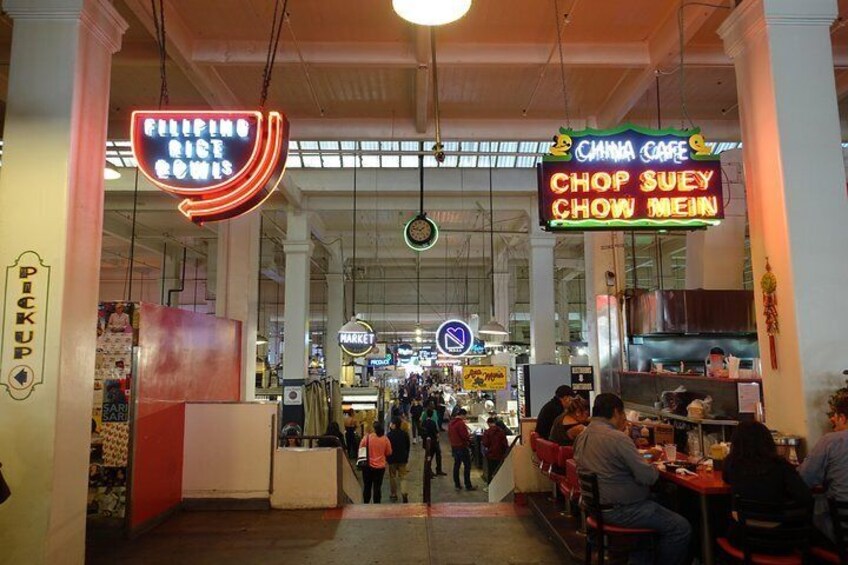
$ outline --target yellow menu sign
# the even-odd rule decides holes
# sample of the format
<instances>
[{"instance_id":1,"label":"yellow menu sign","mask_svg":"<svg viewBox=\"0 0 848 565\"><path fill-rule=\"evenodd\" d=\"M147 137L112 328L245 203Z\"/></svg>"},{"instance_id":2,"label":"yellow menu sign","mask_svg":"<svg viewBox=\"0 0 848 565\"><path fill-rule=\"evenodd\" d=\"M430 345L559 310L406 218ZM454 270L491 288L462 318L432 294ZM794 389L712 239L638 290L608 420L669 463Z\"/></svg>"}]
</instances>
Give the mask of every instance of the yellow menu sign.
<instances>
[{"instance_id":1,"label":"yellow menu sign","mask_svg":"<svg viewBox=\"0 0 848 565\"><path fill-rule=\"evenodd\" d=\"M480 390L497 390L506 388L508 384L508 368L500 366L463 366L463 387L465 391Z\"/></svg>"}]
</instances>

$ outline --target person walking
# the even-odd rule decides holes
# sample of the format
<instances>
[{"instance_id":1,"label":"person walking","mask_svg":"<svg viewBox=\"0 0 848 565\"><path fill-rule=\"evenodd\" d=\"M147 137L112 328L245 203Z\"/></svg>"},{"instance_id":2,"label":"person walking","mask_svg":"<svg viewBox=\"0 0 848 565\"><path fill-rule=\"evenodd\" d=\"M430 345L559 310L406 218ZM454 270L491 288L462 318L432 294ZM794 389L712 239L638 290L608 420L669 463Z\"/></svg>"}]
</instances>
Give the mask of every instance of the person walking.
<instances>
[{"instance_id":1,"label":"person walking","mask_svg":"<svg viewBox=\"0 0 848 565\"><path fill-rule=\"evenodd\" d=\"M412 443L418 443L419 439L421 426L421 419L424 409L419 399L416 398L413 402L410 410L412 430Z\"/></svg>"},{"instance_id":2,"label":"person walking","mask_svg":"<svg viewBox=\"0 0 848 565\"><path fill-rule=\"evenodd\" d=\"M356 458L357 453L355 447L357 445L356 440L356 434L357 422L354 410L351 408L346 412L343 420L343 424L345 428L345 432L346 444L348 452L348 457L352 459Z\"/></svg>"},{"instance_id":3,"label":"person walking","mask_svg":"<svg viewBox=\"0 0 848 565\"><path fill-rule=\"evenodd\" d=\"M380 504L382 485L387 465L387 457L392 454L392 444L385 435L384 425L380 422L375 422L373 426L373 433L368 434L360 443L360 448L365 447L368 453L368 464L363 470L363 501L367 504L371 502L373 493L373 504Z\"/></svg>"},{"instance_id":4,"label":"person walking","mask_svg":"<svg viewBox=\"0 0 848 565\"><path fill-rule=\"evenodd\" d=\"M454 460L453 477L456 490L462 490L462 486L460 482L460 467L464 464L464 470L463 477L466 490L471 491L476 490L476 487L471 484L471 464L470 451L471 439L466 422L467 411L464 409L459 409L457 416L450 421L448 429L448 434Z\"/></svg>"},{"instance_id":5,"label":"person walking","mask_svg":"<svg viewBox=\"0 0 848 565\"><path fill-rule=\"evenodd\" d=\"M445 476L442 466L442 456L439 441L439 430L436 418L435 411L431 408L426 411L422 417L422 440L426 449L426 442L429 438L431 441L429 453L425 454L431 458L431 464L434 457L436 461L436 472L434 476Z\"/></svg>"},{"instance_id":6,"label":"person walking","mask_svg":"<svg viewBox=\"0 0 848 565\"><path fill-rule=\"evenodd\" d=\"M408 466L410 447L410 439L409 435L402 427L402 423L400 418L393 418L390 424L390 430L387 435L392 447L392 452L387 459L389 472L390 486L390 498L393 502L398 500L398 482L400 487L400 493L402 497L403 503L409 503L407 483Z\"/></svg>"},{"instance_id":7,"label":"person walking","mask_svg":"<svg viewBox=\"0 0 848 565\"><path fill-rule=\"evenodd\" d=\"M487 420L488 429L482 435L481 442L484 449L487 463L487 482L490 483L500 467L505 457L509 447L506 435L500 426L497 425L497 419L490 416Z\"/></svg>"}]
</instances>

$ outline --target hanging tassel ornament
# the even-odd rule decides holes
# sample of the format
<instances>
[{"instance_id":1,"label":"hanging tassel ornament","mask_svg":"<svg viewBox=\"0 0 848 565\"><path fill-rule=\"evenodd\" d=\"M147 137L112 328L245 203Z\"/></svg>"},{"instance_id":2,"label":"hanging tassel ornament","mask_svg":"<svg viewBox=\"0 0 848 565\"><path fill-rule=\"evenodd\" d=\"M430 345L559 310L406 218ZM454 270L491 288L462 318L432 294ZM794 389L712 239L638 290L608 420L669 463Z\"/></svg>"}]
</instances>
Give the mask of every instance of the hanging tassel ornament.
<instances>
[{"instance_id":1,"label":"hanging tassel ornament","mask_svg":"<svg viewBox=\"0 0 848 565\"><path fill-rule=\"evenodd\" d=\"M767 333L769 338L769 345L771 364L773 370L778 370L775 336L779 334L779 328L776 291L777 287L777 281L776 277L773 273L767 257L766 259L766 271L761 280L761 287L763 294L763 301L764 315Z\"/></svg>"}]
</instances>

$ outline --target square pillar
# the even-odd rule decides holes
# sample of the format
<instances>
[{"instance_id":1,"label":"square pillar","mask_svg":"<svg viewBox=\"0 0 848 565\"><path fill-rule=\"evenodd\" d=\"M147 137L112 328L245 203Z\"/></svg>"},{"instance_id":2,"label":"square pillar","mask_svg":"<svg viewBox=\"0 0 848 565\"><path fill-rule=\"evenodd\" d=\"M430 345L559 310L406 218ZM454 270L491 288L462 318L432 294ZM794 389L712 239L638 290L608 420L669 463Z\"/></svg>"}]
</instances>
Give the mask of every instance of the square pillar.
<instances>
[{"instance_id":1,"label":"square pillar","mask_svg":"<svg viewBox=\"0 0 848 565\"><path fill-rule=\"evenodd\" d=\"M3 334L0 363L0 454L2 471L14 494L0 508L0 560L4 563L46 563L83 564L84 558L92 404L92 384L95 367L97 310L103 217L105 151L112 54L118 51L127 24L107 0L5 0L3 10L14 22L6 106L2 172L0 183L0 287Z\"/></svg>"},{"instance_id":2,"label":"square pillar","mask_svg":"<svg viewBox=\"0 0 848 565\"><path fill-rule=\"evenodd\" d=\"M586 299L586 339L589 351L589 362L595 369L595 391L618 393L615 370L620 368L620 344L618 323L617 302L614 298L625 286L624 249L623 232L585 232L584 237L584 248ZM611 282L607 277L608 271L615 277Z\"/></svg>"},{"instance_id":3,"label":"square pillar","mask_svg":"<svg viewBox=\"0 0 848 565\"><path fill-rule=\"evenodd\" d=\"M287 238L284 243L285 263L286 261L285 282L284 350L283 357L283 399L290 393L300 391L301 404L283 404L283 423L296 422L303 426L304 418L304 387L308 373L308 365L311 341L309 332L310 310L310 266L313 247L306 213L289 210L287 218Z\"/></svg>"},{"instance_id":4,"label":"square pillar","mask_svg":"<svg viewBox=\"0 0 848 565\"><path fill-rule=\"evenodd\" d=\"M763 371L766 419L770 428L806 437L811 445L827 427L827 397L844 383L843 369L848 368L848 348L844 347L848 329L848 300L843 296L848 275L848 221L848 202L834 74L830 28L837 15L836 0L805 0L799 3L782 0L745 0L731 14L718 30L736 69L745 172L758 331ZM759 281L764 273L767 259L776 278L780 333L776 338L778 368L772 370Z\"/></svg>"},{"instance_id":5,"label":"square pillar","mask_svg":"<svg viewBox=\"0 0 848 565\"><path fill-rule=\"evenodd\" d=\"M556 243L556 237L550 234L535 232L530 237L530 339L531 345L530 362L536 364L556 362L555 304L554 285L554 247Z\"/></svg>"},{"instance_id":6,"label":"square pillar","mask_svg":"<svg viewBox=\"0 0 848 565\"><path fill-rule=\"evenodd\" d=\"M242 402L255 399L256 349L257 333L261 214L257 211L233 219L218 223L218 236L216 278L216 316L241 321L241 349L242 353L240 394Z\"/></svg>"},{"instance_id":7,"label":"square pillar","mask_svg":"<svg viewBox=\"0 0 848 565\"><path fill-rule=\"evenodd\" d=\"M727 192L724 220L718 225L707 229L689 232L686 237L686 289L727 290L742 290L745 259L746 204L744 178L742 173L741 154L739 150L722 152L721 157L721 166L725 182L724 187Z\"/></svg>"},{"instance_id":8,"label":"square pillar","mask_svg":"<svg viewBox=\"0 0 848 565\"><path fill-rule=\"evenodd\" d=\"M340 246L335 246L330 251L329 269L326 276L327 286L327 326L325 330L324 352L325 356L325 367L327 375L338 381L341 377L342 367L342 352L338 342L338 332L345 322L344 309L344 270Z\"/></svg>"}]
</instances>

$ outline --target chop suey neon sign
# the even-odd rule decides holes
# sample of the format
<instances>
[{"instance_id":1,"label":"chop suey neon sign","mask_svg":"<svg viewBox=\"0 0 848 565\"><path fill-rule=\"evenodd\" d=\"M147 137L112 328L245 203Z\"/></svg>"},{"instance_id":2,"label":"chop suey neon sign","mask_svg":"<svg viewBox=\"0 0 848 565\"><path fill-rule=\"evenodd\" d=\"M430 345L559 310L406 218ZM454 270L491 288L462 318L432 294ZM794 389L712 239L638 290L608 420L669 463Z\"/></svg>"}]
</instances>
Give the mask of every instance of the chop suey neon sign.
<instances>
[{"instance_id":1,"label":"chop suey neon sign","mask_svg":"<svg viewBox=\"0 0 848 565\"><path fill-rule=\"evenodd\" d=\"M283 176L288 149L289 127L286 118L278 112L263 113L256 111L140 111L132 113L131 138L134 155L141 172L157 187L183 199L178 208L187 217L196 223L229 219L246 213L261 205L276 188Z\"/></svg>"},{"instance_id":2,"label":"chop suey neon sign","mask_svg":"<svg viewBox=\"0 0 848 565\"><path fill-rule=\"evenodd\" d=\"M554 144L539 166L540 223L548 230L633 228L695 228L718 224L723 217L722 183L719 157L712 154L699 130L651 130L634 126L624 126L615 130L601 131L591 129L577 132L563 129L554 139Z\"/></svg>"}]
</instances>

